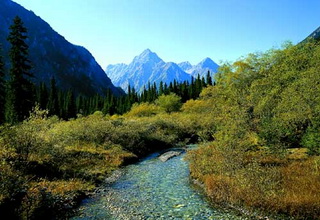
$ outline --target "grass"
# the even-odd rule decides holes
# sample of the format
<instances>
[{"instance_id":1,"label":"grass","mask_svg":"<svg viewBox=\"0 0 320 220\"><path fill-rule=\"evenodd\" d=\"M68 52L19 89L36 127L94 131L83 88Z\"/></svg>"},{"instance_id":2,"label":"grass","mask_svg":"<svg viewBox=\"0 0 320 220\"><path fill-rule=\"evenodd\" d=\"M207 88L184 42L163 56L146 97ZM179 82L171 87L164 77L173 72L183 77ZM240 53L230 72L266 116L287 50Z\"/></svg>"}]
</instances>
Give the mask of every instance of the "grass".
<instances>
[{"instance_id":1,"label":"grass","mask_svg":"<svg viewBox=\"0 0 320 220\"><path fill-rule=\"evenodd\" d=\"M198 179L204 183L207 194L215 203L222 204L227 204L238 207L243 207L255 213L256 209L266 213L279 214L297 219L319 219L320 213L320 169L319 171L320 160L320 156L308 156L308 149L288 149L286 156L273 155L265 149L260 150L253 152L246 152L246 156L243 164L230 172L226 172L227 169L225 163L224 152L220 152L216 147L208 145L190 152L188 157L191 162L191 177Z\"/></svg>"}]
</instances>

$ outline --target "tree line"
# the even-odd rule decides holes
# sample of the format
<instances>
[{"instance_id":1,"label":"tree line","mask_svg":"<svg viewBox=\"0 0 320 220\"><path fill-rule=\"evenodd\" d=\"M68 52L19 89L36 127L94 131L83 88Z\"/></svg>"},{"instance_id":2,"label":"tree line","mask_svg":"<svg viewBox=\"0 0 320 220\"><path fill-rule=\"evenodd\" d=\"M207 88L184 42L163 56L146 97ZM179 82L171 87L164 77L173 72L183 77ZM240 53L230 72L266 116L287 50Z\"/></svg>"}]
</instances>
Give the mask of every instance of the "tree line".
<instances>
[{"instance_id":1,"label":"tree line","mask_svg":"<svg viewBox=\"0 0 320 220\"><path fill-rule=\"evenodd\" d=\"M199 78L201 77L199 76L195 79L192 78L191 82L186 81L182 82L178 82L175 80L168 85L166 83L160 82L158 87L156 83L148 83L147 87L143 89L142 93L137 92L134 88L129 85L128 88L127 95L121 96L115 96L111 90L107 90L103 95L98 94L90 97L80 94L76 96L74 94L71 90L65 91L58 89L54 77L51 80L49 89L45 83L41 83L37 89L36 101L39 105L41 109L49 109L49 115L56 115L60 118L66 119L73 118L80 114L84 116L92 114L97 111L100 111L106 114L112 115L117 114L123 114L129 111L134 103L153 102L162 95L169 95L170 93L174 93L181 97L181 101L185 102L190 99L197 99L203 88L214 84L211 77L210 72L208 72L206 77Z\"/></svg>"},{"instance_id":2,"label":"tree line","mask_svg":"<svg viewBox=\"0 0 320 220\"><path fill-rule=\"evenodd\" d=\"M72 90L63 90L58 88L54 76L51 80L48 86L44 81L37 86L32 82L33 77L31 61L28 59L27 30L24 26L22 20L18 16L14 18L13 23L10 27L10 32L7 39L11 46L8 54L10 62L9 76L6 80L5 67L2 57L0 55L0 123L6 123L13 124L21 121L28 117L30 112L35 105L39 105L40 109L48 109L50 115L56 115L60 118L64 119L75 118L77 114L86 115L92 114L96 111L101 111L105 114L122 114L130 110L134 103L149 102L154 102L160 95L174 93L181 97L182 102L199 97L199 95L204 87L214 84L209 71L205 77L201 77L193 78L189 81L179 82L175 80L169 84L161 82L157 85L156 83L148 83L140 93L129 85L127 95L121 96L114 96L111 90L107 90L103 95L97 94L94 96L89 97L84 94L75 95ZM2 53L0 44L0 54Z\"/></svg>"},{"instance_id":3,"label":"tree line","mask_svg":"<svg viewBox=\"0 0 320 220\"><path fill-rule=\"evenodd\" d=\"M141 93L137 92L132 86L128 85L127 95L121 96L115 96L110 89L103 95L97 94L94 96L89 97L82 94L75 96L71 90L65 91L58 89L54 78L51 79L50 87L48 89L45 83L41 83L37 90L36 102L39 103L40 109L49 109L49 115L56 115L61 118L66 119L73 118L80 114L86 116L98 111L111 115L118 114L123 114L129 111L134 103L153 102L162 95L168 95L172 92L181 97L181 101L185 102L188 100L198 98L203 88L214 84L210 72L208 72L206 77L202 77L198 76L196 79L192 78L191 82L186 81L182 82L178 82L175 80L168 85L166 83L160 82L158 87L156 83L148 83L147 87L145 87Z\"/></svg>"}]
</instances>

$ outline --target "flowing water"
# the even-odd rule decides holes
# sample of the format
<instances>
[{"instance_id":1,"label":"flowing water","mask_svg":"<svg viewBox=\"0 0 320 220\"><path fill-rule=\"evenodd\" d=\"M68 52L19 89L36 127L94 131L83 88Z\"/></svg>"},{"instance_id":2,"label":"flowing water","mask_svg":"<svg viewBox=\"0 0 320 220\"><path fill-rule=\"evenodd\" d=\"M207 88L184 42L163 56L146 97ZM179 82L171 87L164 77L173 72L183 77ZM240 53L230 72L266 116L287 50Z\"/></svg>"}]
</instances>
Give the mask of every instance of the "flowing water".
<instances>
[{"instance_id":1,"label":"flowing water","mask_svg":"<svg viewBox=\"0 0 320 220\"><path fill-rule=\"evenodd\" d=\"M116 219L114 220L128 219L132 220L137 219L193 219L197 220L206 219L242 219L229 212L213 209L200 190L195 189L190 182L188 163L183 159L184 155L173 158L163 163L157 158L158 154L153 154L141 162L126 167L122 169L120 178L115 182L106 186L93 198L85 200L81 206L79 216L72 219Z\"/></svg>"}]
</instances>

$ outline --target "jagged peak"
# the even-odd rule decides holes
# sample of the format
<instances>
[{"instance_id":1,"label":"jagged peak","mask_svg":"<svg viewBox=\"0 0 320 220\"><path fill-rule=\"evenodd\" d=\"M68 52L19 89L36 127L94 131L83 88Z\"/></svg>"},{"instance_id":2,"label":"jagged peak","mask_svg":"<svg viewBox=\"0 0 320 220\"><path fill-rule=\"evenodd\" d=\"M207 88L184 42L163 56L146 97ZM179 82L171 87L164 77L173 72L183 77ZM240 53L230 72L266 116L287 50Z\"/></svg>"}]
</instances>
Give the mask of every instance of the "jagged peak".
<instances>
[{"instance_id":1,"label":"jagged peak","mask_svg":"<svg viewBox=\"0 0 320 220\"><path fill-rule=\"evenodd\" d=\"M193 69L193 65L188 61L185 61L178 64L178 65L183 71L187 71L191 69L192 67Z\"/></svg>"},{"instance_id":2,"label":"jagged peak","mask_svg":"<svg viewBox=\"0 0 320 220\"><path fill-rule=\"evenodd\" d=\"M156 63L161 62L162 60L157 54L153 52L149 49L144 50L140 55L139 55L134 58L133 62L138 62L143 63L152 61Z\"/></svg>"},{"instance_id":3,"label":"jagged peak","mask_svg":"<svg viewBox=\"0 0 320 220\"><path fill-rule=\"evenodd\" d=\"M166 64L165 62L165 67L170 68L170 67L173 68L171 67L175 68L179 68L179 67L176 63L172 62L167 62Z\"/></svg>"},{"instance_id":4,"label":"jagged peak","mask_svg":"<svg viewBox=\"0 0 320 220\"><path fill-rule=\"evenodd\" d=\"M208 62L214 62L211 58L207 57L201 61L201 63Z\"/></svg>"},{"instance_id":5,"label":"jagged peak","mask_svg":"<svg viewBox=\"0 0 320 220\"><path fill-rule=\"evenodd\" d=\"M211 58L207 57L201 61L198 65L203 67L218 66Z\"/></svg>"},{"instance_id":6,"label":"jagged peak","mask_svg":"<svg viewBox=\"0 0 320 220\"><path fill-rule=\"evenodd\" d=\"M178 65L191 65L192 67L192 65L189 61L186 61L178 63Z\"/></svg>"},{"instance_id":7,"label":"jagged peak","mask_svg":"<svg viewBox=\"0 0 320 220\"><path fill-rule=\"evenodd\" d=\"M146 49L141 53L149 54L150 53L154 53L148 48Z\"/></svg>"}]
</instances>

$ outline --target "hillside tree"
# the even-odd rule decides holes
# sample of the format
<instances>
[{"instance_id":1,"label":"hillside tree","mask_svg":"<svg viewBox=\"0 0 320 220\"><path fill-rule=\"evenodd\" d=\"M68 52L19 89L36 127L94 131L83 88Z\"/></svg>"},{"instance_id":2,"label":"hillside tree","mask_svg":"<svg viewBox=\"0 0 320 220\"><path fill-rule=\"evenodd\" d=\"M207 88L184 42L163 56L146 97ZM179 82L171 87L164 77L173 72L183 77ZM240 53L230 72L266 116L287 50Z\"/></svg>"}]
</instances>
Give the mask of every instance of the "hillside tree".
<instances>
[{"instance_id":1,"label":"hillside tree","mask_svg":"<svg viewBox=\"0 0 320 220\"><path fill-rule=\"evenodd\" d=\"M47 105L47 109L49 110L49 114L52 115L59 115L59 106L58 97L58 93L56 85L56 82L54 77L52 77L50 82L50 86L49 99Z\"/></svg>"},{"instance_id":2,"label":"hillside tree","mask_svg":"<svg viewBox=\"0 0 320 220\"><path fill-rule=\"evenodd\" d=\"M34 76L31 72L31 63L28 57L28 45L26 44L27 34L27 30L24 26L22 21L18 16L14 18L13 23L10 27L10 31L9 35L7 39L11 45L9 52L9 56L11 64L9 71L10 78L8 82L6 102L5 118L8 123L15 123L22 120L27 117L30 111L34 105L35 97L34 93L35 89L33 83L29 80Z\"/></svg>"}]
</instances>

